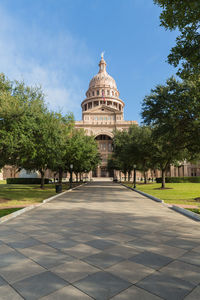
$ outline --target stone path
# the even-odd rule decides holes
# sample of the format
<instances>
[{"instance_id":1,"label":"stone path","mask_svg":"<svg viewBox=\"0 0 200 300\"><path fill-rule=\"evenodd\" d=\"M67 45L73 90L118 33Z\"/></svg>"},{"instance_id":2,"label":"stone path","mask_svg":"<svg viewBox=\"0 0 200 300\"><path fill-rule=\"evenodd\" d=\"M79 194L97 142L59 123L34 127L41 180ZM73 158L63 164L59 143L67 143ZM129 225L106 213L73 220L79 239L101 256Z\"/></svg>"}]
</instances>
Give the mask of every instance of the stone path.
<instances>
[{"instance_id":1,"label":"stone path","mask_svg":"<svg viewBox=\"0 0 200 300\"><path fill-rule=\"evenodd\" d=\"M164 204L157 203L119 185L108 182L93 182L62 195L53 201L32 210L18 217L0 225L0 299L12 300L29 299L58 300L62 299L77 300L91 299L138 300L180 299L193 300L200 299L200 223L192 220L168 208Z\"/></svg>"}]
</instances>

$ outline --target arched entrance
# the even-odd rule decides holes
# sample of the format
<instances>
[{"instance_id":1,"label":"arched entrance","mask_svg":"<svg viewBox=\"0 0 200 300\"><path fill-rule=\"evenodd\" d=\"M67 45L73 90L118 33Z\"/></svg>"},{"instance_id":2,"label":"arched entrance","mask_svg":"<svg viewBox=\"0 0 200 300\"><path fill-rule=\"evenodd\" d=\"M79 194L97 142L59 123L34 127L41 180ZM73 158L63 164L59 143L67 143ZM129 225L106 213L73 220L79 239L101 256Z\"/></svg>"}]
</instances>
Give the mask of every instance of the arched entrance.
<instances>
[{"instance_id":1,"label":"arched entrance","mask_svg":"<svg viewBox=\"0 0 200 300\"><path fill-rule=\"evenodd\" d=\"M113 170L112 172L108 171L107 166L108 159L111 154L113 150L112 137L107 134L100 134L96 136L95 139L97 142L99 151L101 155L102 160L100 165L93 171L93 177L113 177Z\"/></svg>"}]
</instances>

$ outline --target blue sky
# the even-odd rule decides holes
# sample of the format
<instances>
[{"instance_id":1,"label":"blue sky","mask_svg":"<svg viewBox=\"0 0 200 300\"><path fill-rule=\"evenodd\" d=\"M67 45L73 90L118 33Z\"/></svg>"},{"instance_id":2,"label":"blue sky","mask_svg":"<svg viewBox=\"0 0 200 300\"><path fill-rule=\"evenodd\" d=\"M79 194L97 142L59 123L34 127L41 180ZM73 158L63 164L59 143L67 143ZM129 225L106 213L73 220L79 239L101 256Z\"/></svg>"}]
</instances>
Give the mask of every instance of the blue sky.
<instances>
[{"instance_id":1,"label":"blue sky","mask_svg":"<svg viewBox=\"0 0 200 300\"><path fill-rule=\"evenodd\" d=\"M90 80L98 71L98 66L101 52L105 51L105 59L107 63L107 71L116 81L120 94L121 99L125 102L125 119L141 121L141 104L143 99L156 84L163 83L167 78L175 73L175 69L166 62L167 56L171 47L175 44L176 32L170 32L159 26L159 19L160 9L153 4L153 0L0 0L0 18L1 22L0 33L0 72L4 73L11 79L23 80L30 85L40 84L44 89L47 101L51 109L60 110L64 113L70 111L74 113L76 121L81 119L81 102L84 98Z\"/></svg>"}]
</instances>

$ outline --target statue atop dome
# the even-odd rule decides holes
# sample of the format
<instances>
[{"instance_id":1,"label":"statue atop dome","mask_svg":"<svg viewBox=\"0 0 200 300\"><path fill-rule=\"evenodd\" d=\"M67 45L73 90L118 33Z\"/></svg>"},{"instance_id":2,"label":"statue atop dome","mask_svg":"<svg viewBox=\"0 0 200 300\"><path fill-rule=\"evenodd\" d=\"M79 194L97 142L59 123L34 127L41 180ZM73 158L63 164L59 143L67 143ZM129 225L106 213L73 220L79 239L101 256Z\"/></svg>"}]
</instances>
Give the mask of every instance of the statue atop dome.
<instances>
[{"instance_id":1,"label":"statue atop dome","mask_svg":"<svg viewBox=\"0 0 200 300\"><path fill-rule=\"evenodd\" d=\"M104 59L104 57L105 51L101 52L101 58Z\"/></svg>"}]
</instances>

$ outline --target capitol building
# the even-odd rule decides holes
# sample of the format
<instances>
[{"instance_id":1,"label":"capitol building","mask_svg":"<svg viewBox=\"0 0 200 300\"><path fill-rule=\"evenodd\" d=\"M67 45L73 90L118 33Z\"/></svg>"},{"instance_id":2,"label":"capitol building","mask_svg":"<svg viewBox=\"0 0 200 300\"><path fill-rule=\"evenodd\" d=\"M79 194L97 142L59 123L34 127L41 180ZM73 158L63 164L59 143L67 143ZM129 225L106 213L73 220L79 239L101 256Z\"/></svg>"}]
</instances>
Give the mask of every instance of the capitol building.
<instances>
[{"instance_id":1,"label":"capitol building","mask_svg":"<svg viewBox=\"0 0 200 300\"><path fill-rule=\"evenodd\" d=\"M86 98L81 102L82 114L82 121L75 121L75 127L78 129L84 129L87 134L93 136L97 142L102 161L97 168L88 174L90 179L96 177L114 177L123 180L123 175L119 171L109 172L107 168L108 159L112 153L114 130L127 130L132 125L138 125L137 121L124 121L124 111L125 103L120 97L115 80L107 72L106 67L106 63L102 54L99 64L99 72L90 80L89 87L86 93ZM166 175L171 177L188 176L200 176L200 163L194 164L185 161L180 163L179 167L171 165ZM23 169L20 174L16 167L6 165L0 172L0 179L4 179L12 177L25 177L34 176L31 174L25 174ZM160 170L149 170L147 177L161 177ZM45 178L53 178L53 173L49 169L45 173ZM142 175L138 170L137 175L138 180ZM69 174L65 175L69 178Z\"/></svg>"},{"instance_id":2,"label":"capitol building","mask_svg":"<svg viewBox=\"0 0 200 300\"><path fill-rule=\"evenodd\" d=\"M82 101L81 105L82 109L82 121L75 121L75 128L83 128L88 135L94 136L98 144L99 151L101 155L102 161L100 165L93 172L92 177L110 177L114 174L109 173L107 169L107 164L108 158L112 152L112 142L113 134L114 130L127 130L131 125L136 124L137 126L137 121L124 121L124 109L125 103L120 97L115 80L107 72L106 67L106 63L102 54L99 64L99 72L90 80L89 87L86 93L86 98Z\"/></svg>"}]
</instances>

